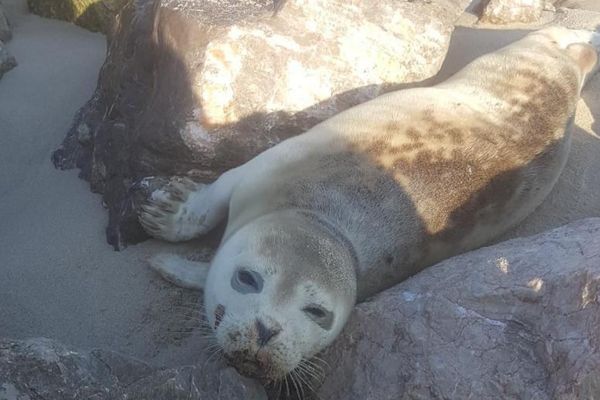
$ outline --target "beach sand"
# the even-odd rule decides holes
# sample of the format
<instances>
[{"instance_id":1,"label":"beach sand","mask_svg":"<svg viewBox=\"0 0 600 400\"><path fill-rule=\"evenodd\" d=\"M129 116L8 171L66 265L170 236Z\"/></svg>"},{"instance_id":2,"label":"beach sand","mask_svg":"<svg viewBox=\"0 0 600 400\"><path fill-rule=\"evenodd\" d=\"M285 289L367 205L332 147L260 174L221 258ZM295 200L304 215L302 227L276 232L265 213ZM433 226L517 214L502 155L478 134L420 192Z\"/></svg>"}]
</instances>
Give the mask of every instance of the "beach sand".
<instances>
[{"instance_id":1,"label":"beach sand","mask_svg":"<svg viewBox=\"0 0 600 400\"><path fill-rule=\"evenodd\" d=\"M0 80L0 336L17 339L40 336L49 337L78 348L107 348L138 357L157 365L179 364L198 361L202 342L194 332L197 322L197 294L172 287L153 274L145 265L145 257L159 250L162 244L149 242L116 253L106 242L104 231L107 215L101 204L100 196L90 192L88 184L77 177L77 171L55 171L50 161L51 152L58 147L70 126L74 114L91 96L95 87L99 69L105 57L105 38L68 23L44 19L31 15L13 16L14 38L8 45L9 51L17 58L19 65Z\"/></svg>"},{"instance_id":2,"label":"beach sand","mask_svg":"<svg viewBox=\"0 0 600 400\"><path fill-rule=\"evenodd\" d=\"M106 243L104 233L107 216L99 195L90 192L87 183L77 178L77 171L56 171L50 161L51 152L60 144L70 125L74 114L92 95L105 53L105 37L62 22L17 13L14 17L14 38L7 46L20 64L0 80L0 336L18 339L41 336L52 338L79 349L103 347L137 357L155 365L171 365L201 362L205 356L201 350L205 344L198 329L198 294L171 286L147 269L144 258L171 245L150 241L116 252ZM544 205L522 225L505 237L536 233L583 217L600 215L600 140L592 131L600 132L600 73L587 87L579 107L571 158L558 185ZM478 55L495 49L524 35L524 30L484 30L461 27L454 34L449 55L439 76L445 77Z\"/></svg>"}]
</instances>

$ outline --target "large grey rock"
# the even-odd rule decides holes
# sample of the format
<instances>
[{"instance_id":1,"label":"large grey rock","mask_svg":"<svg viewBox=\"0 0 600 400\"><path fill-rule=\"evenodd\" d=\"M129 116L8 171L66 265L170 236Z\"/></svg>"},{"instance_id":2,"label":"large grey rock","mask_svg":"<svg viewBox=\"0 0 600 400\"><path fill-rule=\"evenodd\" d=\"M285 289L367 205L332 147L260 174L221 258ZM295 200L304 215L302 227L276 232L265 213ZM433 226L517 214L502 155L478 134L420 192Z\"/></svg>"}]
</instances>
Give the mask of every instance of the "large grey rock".
<instances>
[{"instance_id":1,"label":"large grey rock","mask_svg":"<svg viewBox=\"0 0 600 400\"><path fill-rule=\"evenodd\" d=\"M546 0L485 0L482 4L482 12L480 16L480 20L487 23L498 24L523 23L529 23L538 21L541 17L546 4Z\"/></svg>"},{"instance_id":2,"label":"large grey rock","mask_svg":"<svg viewBox=\"0 0 600 400\"><path fill-rule=\"evenodd\" d=\"M95 95L79 113L63 145L52 157L59 168L79 167L94 191L103 193L110 215L107 240L116 247L146 238L135 217L135 197L130 188L144 176L194 175L204 181L210 181L284 139L303 132L318 122L401 84L424 80L438 71L446 53L454 22L470 0L396 1L392 0L348 2L344 0L249 0L245 1L181 0L136 0L129 3L120 13Z\"/></svg>"},{"instance_id":3,"label":"large grey rock","mask_svg":"<svg viewBox=\"0 0 600 400\"><path fill-rule=\"evenodd\" d=\"M78 399L85 400L184 400L266 400L266 394L263 388L254 382L239 375L230 368L216 368L212 365L200 366L186 366L162 370L154 370L142 362L109 351L97 350L89 352L77 352L49 339L40 338L23 341L14 341L0 338L0 400L29 400L36 399L53 400Z\"/></svg>"},{"instance_id":4,"label":"large grey rock","mask_svg":"<svg viewBox=\"0 0 600 400\"><path fill-rule=\"evenodd\" d=\"M456 399L460 398L563 399L589 399L600 393L600 217L577 222L533 237L513 240L447 260L358 306L341 336L321 357L325 360L325 378L318 392L321 399ZM265 400L267 395L262 387L217 363L157 370L139 361L108 351L77 352L48 339L17 341L0 339L0 399L89 399L197 399ZM303 385L306 397L310 398L308 385ZM303 376L298 382L308 382Z\"/></svg>"},{"instance_id":5,"label":"large grey rock","mask_svg":"<svg viewBox=\"0 0 600 400\"><path fill-rule=\"evenodd\" d=\"M447 260L358 306L342 335L323 357L331 367L319 392L322 399L501 399L593 399L600 393L600 219L587 219L533 237L513 240Z\"/></svg>"}]
</instances>

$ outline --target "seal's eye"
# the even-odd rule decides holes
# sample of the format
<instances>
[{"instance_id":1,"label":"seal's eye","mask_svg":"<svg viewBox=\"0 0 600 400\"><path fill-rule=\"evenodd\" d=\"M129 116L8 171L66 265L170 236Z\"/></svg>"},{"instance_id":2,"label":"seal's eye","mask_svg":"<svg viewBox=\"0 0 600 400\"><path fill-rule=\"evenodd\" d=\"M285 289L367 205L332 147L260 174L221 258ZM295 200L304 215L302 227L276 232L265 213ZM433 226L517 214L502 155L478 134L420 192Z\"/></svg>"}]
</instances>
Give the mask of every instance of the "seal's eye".
<instances>
[{"instance_id":1,"label":"seal's eye","mask_svg":"<svg viewBox=\"0 0 600 400\"><path fill-rule=\"evenodd\" d=\"M330 330L333 322L333 313L329 311L318 305L312 304L302 309L315 323L316 323L322 328L326 330Z\"/></svg>"},{"instance_id":2,"label":"seal's eye","mask_svg":"<svg viewBox=\"0 0 600 400\"><path fill-rule=\"evenodd\" d=\"M234 273L231 280L231 284L232 288L238 292L243 294L256 293L261 293L263 286L263 280L260 274L257 273L257 272L244 269L240 269Z\"/></svg>"}]
</instances>

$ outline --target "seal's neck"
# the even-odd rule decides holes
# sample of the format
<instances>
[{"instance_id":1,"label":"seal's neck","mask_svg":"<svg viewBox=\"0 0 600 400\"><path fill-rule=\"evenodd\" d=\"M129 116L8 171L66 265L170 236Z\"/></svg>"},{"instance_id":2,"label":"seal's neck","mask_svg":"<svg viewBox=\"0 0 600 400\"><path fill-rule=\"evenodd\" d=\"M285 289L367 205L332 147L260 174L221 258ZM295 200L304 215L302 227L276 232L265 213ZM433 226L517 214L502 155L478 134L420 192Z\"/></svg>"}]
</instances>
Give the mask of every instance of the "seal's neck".
<instances>
[{"instance_id":1,"label":"seal's neck","mask_svg":"<svg viewBox=\"0 0 600 400\"><path fill-rule=\"evenodd\" d=\"M351 261L352 265L348 266L353 269L355 274L358 272L358 259L355 247L346 235L332 222L325 216L313 211L299 209L294 211L301 217L312 223L317 225L343 248L346 250Z\"/></svg>"}]
</instances>

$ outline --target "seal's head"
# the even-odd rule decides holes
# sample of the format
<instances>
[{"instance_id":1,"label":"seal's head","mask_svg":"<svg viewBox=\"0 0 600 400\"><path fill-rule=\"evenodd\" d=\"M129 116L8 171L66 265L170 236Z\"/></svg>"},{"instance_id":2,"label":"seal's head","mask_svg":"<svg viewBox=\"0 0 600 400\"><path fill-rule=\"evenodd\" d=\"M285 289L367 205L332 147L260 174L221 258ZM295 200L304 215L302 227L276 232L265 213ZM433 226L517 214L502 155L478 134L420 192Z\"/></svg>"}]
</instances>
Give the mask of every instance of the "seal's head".
<instances>
[{"instance_id":1,"label":"seal's head","mask_svg":"<svg viewBox=\"0 0 600 400\"><path fill-rule=\"evenodd\" d=\"M212 262L205 290L205 304L208 321L228 361L242 373L265 382L279 380L333 341L343 327L355 303L356 291L355 258L351 247L335 229L313 214L287 210L260 217L226 237Z\"/></svg>"}]
</instances>

